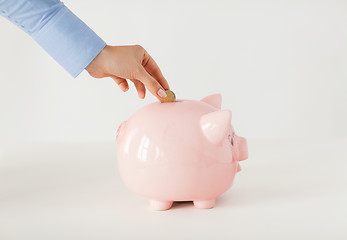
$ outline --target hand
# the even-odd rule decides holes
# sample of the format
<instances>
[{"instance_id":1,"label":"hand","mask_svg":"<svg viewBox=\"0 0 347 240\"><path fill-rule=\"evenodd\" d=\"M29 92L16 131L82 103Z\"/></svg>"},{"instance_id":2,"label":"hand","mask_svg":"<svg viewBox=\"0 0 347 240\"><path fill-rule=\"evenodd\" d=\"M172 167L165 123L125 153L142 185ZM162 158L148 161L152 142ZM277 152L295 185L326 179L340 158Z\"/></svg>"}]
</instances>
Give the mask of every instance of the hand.
<instances>
[{"instance_id":1,"label":"hand","mask_svg":"<svg viewBox=\"0 0 347 240\"><path fill-rule=\"evenodd\" d=\"M139 98L144 99L146 92L146 87L153 95L159 99L167 97L164 91L169 89L168 83L162 74L156 63L143 47L138 45L128 46L109 46L107 45L91 63L85 68L91 76L97 78L111 77L116 82L123 92L126 92L129 88L127 80L128 79L133 82L137 90Z\"/></svg>"}]
</instances>

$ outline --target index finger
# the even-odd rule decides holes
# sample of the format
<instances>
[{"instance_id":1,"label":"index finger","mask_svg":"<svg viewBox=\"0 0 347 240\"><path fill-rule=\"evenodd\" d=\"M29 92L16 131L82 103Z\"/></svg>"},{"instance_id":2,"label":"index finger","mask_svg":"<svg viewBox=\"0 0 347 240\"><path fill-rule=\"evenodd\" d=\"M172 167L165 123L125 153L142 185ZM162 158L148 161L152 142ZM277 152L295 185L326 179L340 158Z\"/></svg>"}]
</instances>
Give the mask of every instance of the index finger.
<instances>
[{"instance_id":1,"label":"index finger","mask_svg":"<svg viewBox=\"0 0 347 240\"><path fill-rule=\"evenodd\" d=\"M145 54L146 54L144 61L143 66L148 73L161 84L161 85L165 90L169 90L170 89L169 85L167 81L164 77L160 69L157 64L151 56L146 52Z\"/></svg>"}]
</instances>

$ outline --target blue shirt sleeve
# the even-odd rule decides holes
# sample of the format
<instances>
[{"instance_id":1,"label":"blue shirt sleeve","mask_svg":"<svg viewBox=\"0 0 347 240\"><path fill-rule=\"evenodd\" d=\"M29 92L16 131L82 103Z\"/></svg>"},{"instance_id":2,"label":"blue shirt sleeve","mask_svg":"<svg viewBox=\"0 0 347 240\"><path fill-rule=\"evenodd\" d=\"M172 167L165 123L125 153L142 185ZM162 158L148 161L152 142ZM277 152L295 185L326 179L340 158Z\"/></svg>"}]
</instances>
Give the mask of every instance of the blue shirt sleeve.
<instances>
[{"instance_id":1,"label":"blue shirt sleeve","mask_svg":"<svg viewBox=\"0 0 347 240\"><path fill-rule=\"evenodd\" d=\"M0 14L8 19L29 34L47 52L64 68L74 77L78 76L100 52L107 44L82 21L75 15L59 0L0 0Z\"/></svg>"}]
</instances>

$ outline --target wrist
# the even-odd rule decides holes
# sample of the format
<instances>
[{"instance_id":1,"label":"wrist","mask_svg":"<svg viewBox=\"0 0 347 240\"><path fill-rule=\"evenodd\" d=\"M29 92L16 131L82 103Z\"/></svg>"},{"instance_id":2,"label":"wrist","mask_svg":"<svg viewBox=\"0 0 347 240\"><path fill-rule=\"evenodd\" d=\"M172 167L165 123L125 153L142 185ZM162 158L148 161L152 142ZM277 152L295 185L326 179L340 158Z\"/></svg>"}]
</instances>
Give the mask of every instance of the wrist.
<instances>
[{"instance_id":1,"label":"wrist","mask_svg":"<svg viewBox=\"0 0 347 240\"><path fill-rule=\"evenodd\" d=\"M105 55L107 55L108 50L110 46L106 45L99 53L89 64L85 69L91 76L99 78L104 77L105 71L104 72L104 67L105 67L103 63L105 58Z\"/></svg>"}]
</instances>

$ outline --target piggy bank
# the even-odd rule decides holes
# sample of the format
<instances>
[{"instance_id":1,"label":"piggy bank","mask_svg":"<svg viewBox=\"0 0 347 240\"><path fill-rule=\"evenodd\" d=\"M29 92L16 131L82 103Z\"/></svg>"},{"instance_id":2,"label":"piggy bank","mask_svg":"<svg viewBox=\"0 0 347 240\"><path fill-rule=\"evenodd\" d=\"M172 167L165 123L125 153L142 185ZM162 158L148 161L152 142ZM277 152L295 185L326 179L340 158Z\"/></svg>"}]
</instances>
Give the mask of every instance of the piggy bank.
<instances>
[{"instance_id":1,"label":"piggy bank","mask_svg":"<svg viewBox=\"0 0 347 240\"><path fill-rule=\"evenodd\" d=\"M118 127L116 140L119 171L126 186L132 191L149 199L151 208L157 210L165 210L171 208L173 201L192 201L197 208L211 208L215 206L217 197L231 187L235 174L241 170L238 162L247 159L248 153L246 139L236 135L231 123L231 110L221 110L221 104L222 98L220 94L213 94L198 101L192 100L178 100L168 103L155 102L140 109Z\"/></svg>"}]
</instances>

